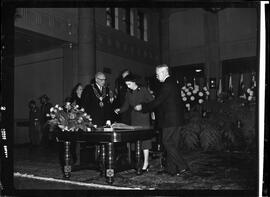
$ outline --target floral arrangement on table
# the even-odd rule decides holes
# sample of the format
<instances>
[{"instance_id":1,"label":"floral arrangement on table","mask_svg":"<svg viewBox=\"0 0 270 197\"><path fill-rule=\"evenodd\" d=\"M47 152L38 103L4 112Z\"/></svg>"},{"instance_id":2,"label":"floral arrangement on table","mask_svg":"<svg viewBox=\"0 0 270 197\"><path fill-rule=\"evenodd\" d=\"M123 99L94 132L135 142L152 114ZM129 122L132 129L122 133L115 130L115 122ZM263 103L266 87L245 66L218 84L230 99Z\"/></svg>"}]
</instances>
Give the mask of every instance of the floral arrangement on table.
<instances>
[{"instance_id":1,"label":"floral arrangement on table","mask_svg":"<svg viewBox=\"0 0 270 197\"><path fill-rule=\"evenodd\" d=\"M56 126L60 128L63 131L77 131L80 129L84 131L90 131L93 127L91 116L87 114L83 108L79 108L79 106L75 104L71 104L70 102L66 102L64 106L62 107L58 105L58 104L53 107L50 108L50 113L46 115L51 118L48 122L49 126L50 124L50 129L53 130Z\"/></svg>"},{"instance_id":2,"label":"floral arrangement on table","mask_svg":"<svg viewBox=\"0 0 270 197\"><path fill-rule=\"evenodd\" d=\"M194 84L194 86L193 87L191 83L188 83L182 87L181 90L181 96L182 100L185 104L185 106L189 112L196 104L202 105L200 104L202 104L207 100L210 93L207 87L205 86L201 88L200 89L199 85Z\"/></svg>"}]
</instances>

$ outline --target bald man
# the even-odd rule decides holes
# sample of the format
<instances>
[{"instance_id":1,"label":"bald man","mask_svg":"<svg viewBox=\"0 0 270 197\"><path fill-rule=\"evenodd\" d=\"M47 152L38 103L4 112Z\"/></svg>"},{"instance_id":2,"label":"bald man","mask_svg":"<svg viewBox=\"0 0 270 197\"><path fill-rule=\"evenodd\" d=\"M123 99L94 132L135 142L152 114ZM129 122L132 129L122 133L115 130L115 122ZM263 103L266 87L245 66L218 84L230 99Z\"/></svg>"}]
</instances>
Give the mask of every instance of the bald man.
<instances>
[{"instance_id":1,"label":"bald man","mask_svg":"<svg viewBox=\"0 0 270 197\"><path fill-rule=\"evenodd\" d=\"M92 119L93 124L97 125L98 126L104 126L106 122L106 120L111 120L110 113L107 112L110 110L109 91L109 89L105 87L106 81L106 77L104 73L100 72L99 72L95 74L95 78L94 83L87 85L84 89L82 93L82 107L85 109L86 113L90 115Z\"/></svg>"}]
</instances>

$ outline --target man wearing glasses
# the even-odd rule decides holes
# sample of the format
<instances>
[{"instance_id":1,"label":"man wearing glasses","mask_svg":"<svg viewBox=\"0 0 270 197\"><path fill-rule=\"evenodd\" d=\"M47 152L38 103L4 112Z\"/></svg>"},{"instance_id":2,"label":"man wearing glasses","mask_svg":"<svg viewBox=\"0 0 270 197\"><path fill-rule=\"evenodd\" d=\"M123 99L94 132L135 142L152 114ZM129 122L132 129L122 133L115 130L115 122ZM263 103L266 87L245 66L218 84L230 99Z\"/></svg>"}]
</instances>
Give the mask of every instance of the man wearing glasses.
<instances>
[{"instance_id":1,"label":"man wearing glasses","mask_svg":"<svg viewBox=\"0 0 270 197\"><path fill-rule=\"evenodd\" d=\"M106 120L110 120L112 118L107 116L111 113L108 113L110 101L109 100L109 90L105 86L106 81L106 77L104 73L100 72L99 72L95 74L95 79L94 83L87 85L84 89L82 93L82 105L86 112L88 114L91 116L93 124L99 126L104 126L106 122Z\"/></svg>"}]
</instances>

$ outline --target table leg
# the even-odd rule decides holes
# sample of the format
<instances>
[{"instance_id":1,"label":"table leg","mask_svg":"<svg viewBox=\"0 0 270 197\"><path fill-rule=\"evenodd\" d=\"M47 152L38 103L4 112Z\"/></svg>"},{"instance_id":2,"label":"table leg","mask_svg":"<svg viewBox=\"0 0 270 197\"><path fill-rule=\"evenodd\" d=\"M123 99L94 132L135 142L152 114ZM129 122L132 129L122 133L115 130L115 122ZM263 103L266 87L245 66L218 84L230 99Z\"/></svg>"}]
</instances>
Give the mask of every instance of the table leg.
<instances>
[{"instance_id":1,"label":"table leg","mask_svg":"<svg viewBox=\"0 0 270 197\"><path fill-rule=\"evenodd\" d=\"M70 143L69 141L65 141L64 144L64 178L69 179L71 175L71 167L70 152Z\"/></svg>"},{"instance_id":2,"label":"table leg","mask_svg":"<svg viewBox=\"0 0 270 197\"><path fill-rule=\"evenodd\" d=\"M95 161L99 162L100 156L100 145L95 145Z\"/></svg>"},{"instance_id":3,"label":"table leg","mask_svg":"<svg viewBox=\"0 0 270 197\"><path fill-rule=\"evenodd\" d=\"M128 153L128 159L129 165L132 165L131 154L131 143L129 142L127 143Z\"/></svg>"},{"instance_id":4,"label":"table leg","mask_svg":"<svg viewBox=\"0 0 270 197\"><path fill-rule=\"evenodd\" d=\"M141 154L141 141L138 140L136 143L136 174L138 175L142 174L141 165L140 166Z\"/></svg>"},{"instance_id":5,"label":"table leg","mask_svg":"<svg viewBox=\"0 0 270 197\"><path fill-rule=\"evenodd\" d=\"M105 150L105 144L101 144L100 147L100 152L99 150L100 154L99 159L100 175L102 176L106 175L105 172L106 169L105 164L106 153Z\"/></svg>"},{"instance_id":6,"label":"table leg","mask_svg":"<svg viewBox=\"0 0 270 197\"><path fill-rule=\"evenodd\" d=\"M106 171L106 180L109 184L113 184L114 178L114 172L115 174L114 165L114 144L110 142L108 144L107 142L107 147L106 162L107 166Z\"/></svg>"}]
</instances>

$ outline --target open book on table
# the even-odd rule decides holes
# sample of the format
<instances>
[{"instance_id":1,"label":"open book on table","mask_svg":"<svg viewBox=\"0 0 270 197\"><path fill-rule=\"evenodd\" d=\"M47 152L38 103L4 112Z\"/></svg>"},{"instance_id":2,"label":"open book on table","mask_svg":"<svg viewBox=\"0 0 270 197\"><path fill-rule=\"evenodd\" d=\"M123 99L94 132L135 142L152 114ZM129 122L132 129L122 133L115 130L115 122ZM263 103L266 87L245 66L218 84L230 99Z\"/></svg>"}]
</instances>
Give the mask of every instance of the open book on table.
<instances>
[{"instance_id":1,"label":"open book on table","mask_svg":"<svg viewBox=\"0 0 270 197\"><path fill-rule=\"evenodd\" d=\"M142 126L133 126L122 123L114 123L110 126L114 129L135 129L146 128L150 128L152 127Z\"/></svg>"}]
</instances>

